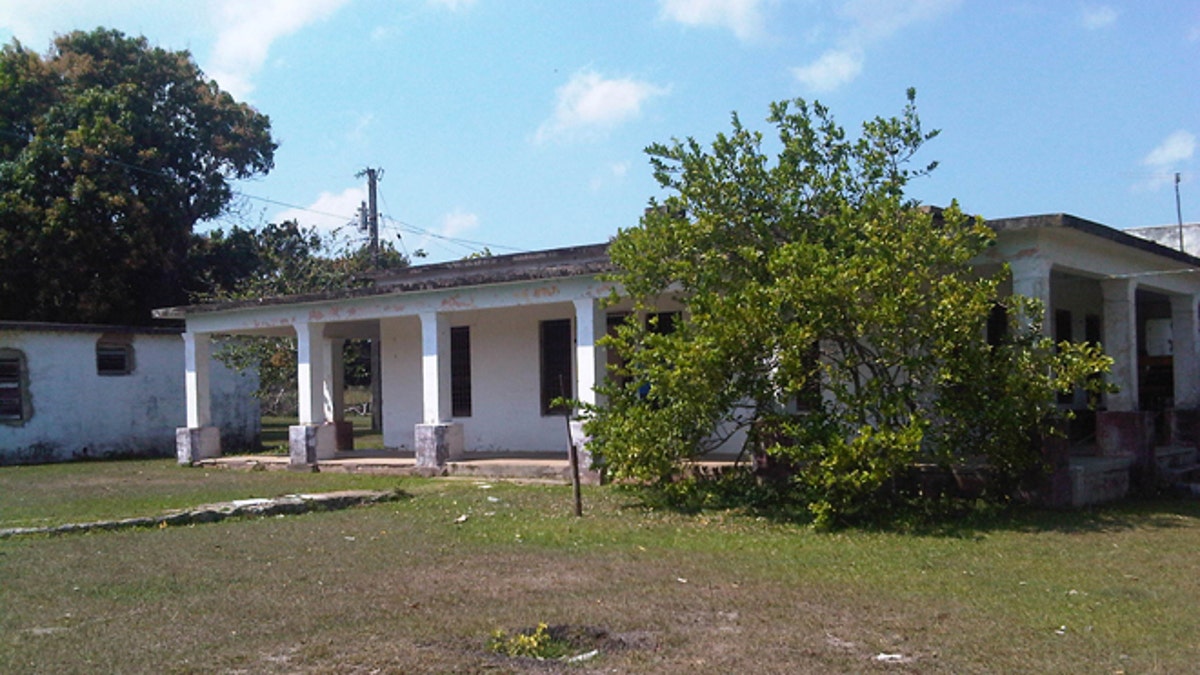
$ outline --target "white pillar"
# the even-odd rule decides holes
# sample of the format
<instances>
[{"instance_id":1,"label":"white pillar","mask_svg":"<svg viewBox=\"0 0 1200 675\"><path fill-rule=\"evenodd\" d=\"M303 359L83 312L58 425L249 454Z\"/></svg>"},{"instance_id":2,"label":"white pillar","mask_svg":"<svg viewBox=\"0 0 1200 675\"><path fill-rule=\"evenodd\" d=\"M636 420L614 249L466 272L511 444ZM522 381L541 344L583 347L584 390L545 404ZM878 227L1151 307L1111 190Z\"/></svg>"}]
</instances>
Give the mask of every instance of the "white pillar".
<instances>
[{"instance_id":1,"label":"white pillar","mask_svg":"<svg viewBox=\"0 0 1200 675\"><path fill-rule=\"evenodd\" d=\"M1200 359L1197 351L1198 335L1200 335L1200 323L1197 312L1200 296L1194 295L1170 295L1172 318L1173 364L1174 386L1174 408L1179 409L1195 409L1200 407Z\"/></svg>"},{"instance_id":2,"label":"white pillar","mask_svg":"<svg viewBox=\"0 0 1200 675\"><path fill-rule=\"evenodd\" d=\"M1035 318L1040 318L1042 332L1049 334L1051 327L1048 319L1051 308L1051 295L1050 274L1052 266L1050 261L1038 258L1020 258L1009 262L1012 278L1013 294L1030 298L1039 301L1042 306L1042 317L1019 317L1019 321L1023 327L1028 325L1029 321Z\"/></svg>"},{"instance_id":3,"label":"white pillar","mask_svg":"<svg viewBox=\"0 0 1200 675\"><path fill-rule=\"evenodd\" d=\"M192 429L211 425L211 396L210 383L211 335L185 332L183 336L184 343L187 426Z\"/></svg>"},{"instance_id":4,"label":"white pillar","mask_svg":"<svg viewBox=\"0 0 1200 675\"><path fill-rule=\"evenodd\" d=\"M422 341L422 362L423 408L422 419L425 424L437 424L449 421L451 408L451 392L449 358L450 329L447 315L435 312L419 313Z\"/></svg>"},{"instance_id":5,"label":"white pillar","mask_svg":"<svg viewBox=\"0 0 1200 675\"><path fill-rule=\"evenodd\" d=\"M299 425L321 424L329 419L324 415L331 404L326 405L332 388L328 377L331 371L328 340L323 335L324 324L320 323L301 322L295 326L297 337L297 361Z\"/></svg>"},{"instance_id":6,"label":"white pillar","mask_svg":"<svg viewBox=\"0 0 1200 675\"><path fill-rule=\"evenodd\" d=\"M597 404L601 402L595 388L602 382L606 372L606 360L604 347L597 343L607 332L606 315L599 300L590 298L574 299L575 313L576 347L576 371L575 397L584 404Z\"/></svg>"},{"instance_id":7,"label":"white pillar","mask_svg":"<svg viewBox=\"0 0 1200 675\"><path fill-rule=\"evenodd\" d=\"M1103 299L1103 320L1102 343L1104 350L1114 361L1109 379L1120 391L1105 395L1109 411L1136 411L1138 407L1138 372L1136 304L1136 283L1129 279L1111 279L1100 282Z\"/></svg>"}]
</instances>

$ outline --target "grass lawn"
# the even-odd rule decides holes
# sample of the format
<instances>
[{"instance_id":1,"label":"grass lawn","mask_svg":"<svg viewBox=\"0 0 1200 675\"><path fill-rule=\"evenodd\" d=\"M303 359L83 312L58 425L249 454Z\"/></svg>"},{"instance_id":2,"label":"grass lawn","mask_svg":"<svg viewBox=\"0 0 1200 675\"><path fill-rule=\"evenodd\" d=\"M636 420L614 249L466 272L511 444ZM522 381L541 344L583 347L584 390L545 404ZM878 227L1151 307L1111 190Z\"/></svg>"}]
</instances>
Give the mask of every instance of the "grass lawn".
<instances>
[{"instance_id":1,"label":"grass lawn","mask_svg":"<svg viewBox=\"0 0 1200 675\"><path fill-rule=\"evenodd\" d=\"M263 416L261 420L262 426L261 442L265 453L285 455L288 453L288 426L297 424L297 417L288 417ZM384 447L381 431L371 432L371 421L369 416L348 415L345 419L353 424L356 449L380 449Z\"/></svg>"},{"instance_id":2,"label":"grass lawn","mask_svg":"<svg viewBox=\"0 0 1200 675\"><path fill-rule=\"evenodd\" d=\"M732 512L679 513L646 508L628 493L604 486L585 489L586 517L573 518L569 487L344 475L206 471L157 461L0 468L0 527L107 514L131 515L230 496L257 496L348 487L400 487L411 499L345 511L184 527L0 540L0 672L391 672L994 673L1195 673L1200 653L1199 503L1164 501L1073 513L1028 512L935 534L853 531L827 533ZM602 648L599 657L576 665L504 659L485 649L492 631L531 629L539 623L601 628L623 638L627 649Z\"/></svg>"}]
</instances>

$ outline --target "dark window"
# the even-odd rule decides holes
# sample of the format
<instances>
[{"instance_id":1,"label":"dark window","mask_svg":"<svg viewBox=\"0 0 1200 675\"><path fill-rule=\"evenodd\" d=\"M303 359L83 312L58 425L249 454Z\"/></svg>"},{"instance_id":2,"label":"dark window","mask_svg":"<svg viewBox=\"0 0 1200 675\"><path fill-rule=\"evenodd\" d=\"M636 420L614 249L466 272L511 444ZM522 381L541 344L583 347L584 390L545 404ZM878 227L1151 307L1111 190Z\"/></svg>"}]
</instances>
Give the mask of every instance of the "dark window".
<instances>
[{"instance_id":1,"label":"dark window","mask_svg":"<svg viewBox=\"0 0 1200 675\"><path fill-rule=\"evenodd\" d=\"M674 332L678 321L680 317L680 312L662 312L647 315L647 328L649 332L661 335L668 335Z\"/></svg>"},{"instance_id":2,"label":"dark window","mask_svg":"<svg viewBox=\"0 0 1200 675\"><path fill-rule=\"evenodd\" d=\"M571 324L569 319L542 321L540 327L540 360L541 406L542 414L565 414L568 410L567 406L553 405L554 400L558 398L570 398L573 390L572 359L573 342Z\"/></svg>"},{"instance_id":3,"label":"dark window","mask_svg":"<svg viewBox=\"0 0 1200 675\"><path fill-rule=\"evenodd\" d=\"M0 421L13 422L22 422L26 419L23 371L23 356L14 350L5 350L0 356Z\"/></svg>"},{"instance_id":4,"label":"dark window","mask_svg":"<svg viewBox=\"0 0 1200 675\"><path fill-rule=\"evenodd\" d=\"M133 345L126 341L120 341L101 339L96 343L96 362L98 375L105 376L120 376L127 375L133 372Z\"/></svg>"},{"instance_id":5,"label":"dark window","mask_svg":"<svg viewBox=\"0 0 1200 675\"><path fill-rule=\"evenodd\" d=\"M450 331L450 359L452 416L457 417L470 417L472 413L470 340L470 329L466 326L452 327Z\"/></svg>"},{"instance_id":6,"label":"dark window","mask_svg":"<svg viewBox=\"0 0 1200 675\"><path fill-rule=\"evenodd\" d=\"M986 331L986 338L988 345L997 346L1005 342L1008 336L1008 317L1007 308L1003 305L999 303L994 303L988 317Z\"/></svg>"},{"instance_id":7,"label":"dark window","mask_svg":"<svg viewBox=\"0 0 1200 675\"><path fill-rule=\"evenodd\" d=\"M1089 314L1085 316L1085 340L1088 342L1098 344L1102 341L1102 327L1101 318L1097 315Z\"/></svg>"},{"instance_id":8,"label":"dark window","mask_svg":"<svg viewBox=\"0 0 1200 675\"><path fill-rule=\"evenodd\" d=\"M1068 310L1057 310L1055 313L1055 341L1060 342L1065 341L1069 342L1073 341L1072 313Z\"/></svg>"}]
</instances>

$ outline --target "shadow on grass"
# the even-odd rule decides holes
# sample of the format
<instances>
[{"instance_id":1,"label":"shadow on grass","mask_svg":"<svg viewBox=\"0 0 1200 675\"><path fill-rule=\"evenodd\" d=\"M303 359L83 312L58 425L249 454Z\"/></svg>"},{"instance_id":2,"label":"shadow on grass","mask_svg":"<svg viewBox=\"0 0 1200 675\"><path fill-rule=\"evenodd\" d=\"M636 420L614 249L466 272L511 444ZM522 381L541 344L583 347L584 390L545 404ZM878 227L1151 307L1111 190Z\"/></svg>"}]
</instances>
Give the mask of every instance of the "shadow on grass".
<instances>
[{"instance_id":1,"label":"shadow on grass","mask_svg":"<svg viewBox=\"0 0 1200 675\"><path fill-rule=\"evenodd\" d=\"M887 504L859 522L840 525L831 529L963 539L979 539L990 533L1007 532L1083 534L1138 529L1168 529L1193 526L1200 518L1200 501L1193 496L1157 495L1152 497L1131 497L1119 502L1076 509L1054 509L1024 504L996 504L978 500L951 500L889 499ZM617 486L631 498L619 508L635 510L667 510L686 515L723 512L764 520L780 525L813 527L814 518L798 489L758 483L749 473L743 475L693 479L658 485L631 485Z\"/></svg>"}]
</instances>

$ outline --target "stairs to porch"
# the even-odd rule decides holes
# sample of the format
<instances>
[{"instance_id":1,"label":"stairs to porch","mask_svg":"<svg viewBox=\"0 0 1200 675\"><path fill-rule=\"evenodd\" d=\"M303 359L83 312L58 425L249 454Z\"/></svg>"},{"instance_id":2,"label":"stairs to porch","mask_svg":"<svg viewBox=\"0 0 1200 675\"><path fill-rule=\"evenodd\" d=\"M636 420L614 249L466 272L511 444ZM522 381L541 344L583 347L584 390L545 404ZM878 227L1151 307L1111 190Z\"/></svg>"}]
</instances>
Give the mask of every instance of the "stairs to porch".
<instances>
[{"instance_id":1,"label":"stairs to porch","mask_svg":"<svg viewBox=\"0 0 1200 675\"><path fill-rule=\"evenodd\" d=\"M1159 478L1163 483L1177 489L1194 494L1200 494L1200 454L1194 445L1169 445L1156 447L1154 451L1155 468Z\"/></svg>"}]
</instances>

